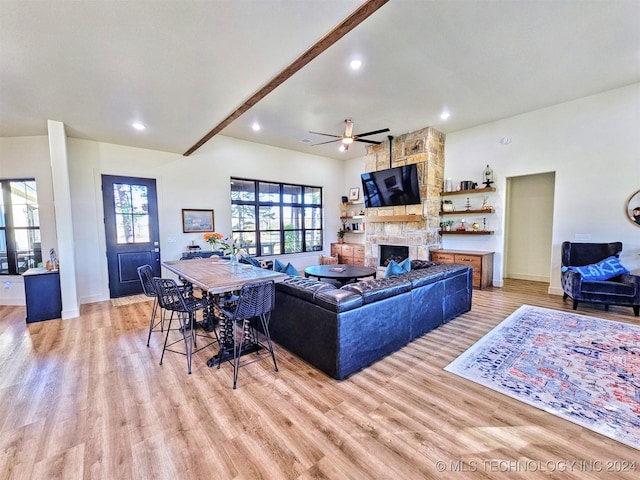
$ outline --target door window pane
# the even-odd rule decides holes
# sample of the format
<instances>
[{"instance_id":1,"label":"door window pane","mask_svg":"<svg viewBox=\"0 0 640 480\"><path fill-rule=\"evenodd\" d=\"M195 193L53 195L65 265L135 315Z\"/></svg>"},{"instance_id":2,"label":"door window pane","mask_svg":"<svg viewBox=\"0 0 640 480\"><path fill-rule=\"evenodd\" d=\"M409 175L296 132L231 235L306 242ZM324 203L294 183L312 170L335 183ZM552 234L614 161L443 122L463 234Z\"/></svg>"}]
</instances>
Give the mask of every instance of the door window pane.
<instances>
[{"instance_id":1,"label":"door window pane","mask_svg":"<svg viewBox=\"0 0 640 480\"><path fill-rule=\"evenodd\" d=\"M144 185L140 185L119 183L113 183L114 209L116 226L117 244L142 243L148 243L151 241L148 208L148 187Z\"/></svg>"}]
</instances>

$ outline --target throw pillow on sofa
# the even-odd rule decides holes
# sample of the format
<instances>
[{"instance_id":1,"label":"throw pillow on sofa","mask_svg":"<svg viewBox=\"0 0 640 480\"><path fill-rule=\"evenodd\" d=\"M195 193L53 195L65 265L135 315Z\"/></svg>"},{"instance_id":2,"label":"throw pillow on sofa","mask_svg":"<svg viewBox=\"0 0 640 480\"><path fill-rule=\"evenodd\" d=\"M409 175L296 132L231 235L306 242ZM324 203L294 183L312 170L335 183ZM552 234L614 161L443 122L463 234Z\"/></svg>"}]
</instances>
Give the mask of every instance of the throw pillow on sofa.
<instances>
[{"instance_id":1,"label":"throw pillow on sofa","mask_svg":"<svg viewBox=\"0 0 640 480\"><path fill-rule=\"evenodd\" d=\"M396 275L402 274L411 271L411 262L408 258L402 261L403 262L398 263L393 260L390 261L385 271L384 276L386 278L391 276Z\"/></svg>"},{"instance_id":2,"label":"throw pillow on sofa","mask_svg":"<svg viewBox=\"0 0 640 480\"><path fill-rule=\"evenodd\" d=\"M562 267L563 272L570 270L580 274L584 281L605 281L622 274L630 274L629 270L622 266L618 258L614 256L611 256L598 263L579 267L574 266Z\"/></svg>"},{"instance_id":3,"label":"throw pillow on sofa","mask_svg":"<svg viewBox=\"0 0 640 480\"><path fill-rule=\"evenodd\" d=\"M291 276L300 276L298 270L290 263L285 264L277 259L275 259L273 266L274 271L287 274Z\"/></svg>"}]
</instances>

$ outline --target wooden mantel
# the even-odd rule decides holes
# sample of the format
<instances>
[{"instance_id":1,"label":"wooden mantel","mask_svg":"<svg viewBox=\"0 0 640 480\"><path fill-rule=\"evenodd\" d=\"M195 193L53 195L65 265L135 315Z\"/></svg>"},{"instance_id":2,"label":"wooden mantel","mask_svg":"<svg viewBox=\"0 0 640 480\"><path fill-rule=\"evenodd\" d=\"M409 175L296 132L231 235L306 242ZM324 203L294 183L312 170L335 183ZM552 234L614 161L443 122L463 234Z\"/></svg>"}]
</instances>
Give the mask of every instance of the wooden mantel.
<instances>
[{"instance_id":1,"label":"wooden mantel","mask_svg":"<svg viewBox=\"0 0 640 480\"><path fill-rule=\"evenodd\" d=\"M396 222L414 222L423 221L424 219L422 215L414 214L410 214L408 215L394 215L372 216L365 216L363 219L364 222L369 223Z\"/></svg>"}]
</instances>

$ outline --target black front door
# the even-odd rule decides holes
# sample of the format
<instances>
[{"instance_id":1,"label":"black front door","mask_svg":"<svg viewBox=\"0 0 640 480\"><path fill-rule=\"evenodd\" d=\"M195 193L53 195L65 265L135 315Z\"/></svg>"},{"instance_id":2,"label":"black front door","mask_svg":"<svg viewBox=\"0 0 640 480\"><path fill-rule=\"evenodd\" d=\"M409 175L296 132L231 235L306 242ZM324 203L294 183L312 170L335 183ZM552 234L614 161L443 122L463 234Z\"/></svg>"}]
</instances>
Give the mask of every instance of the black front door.
<instances>
[{"instance_id":1,"label":"black front door","mask_svg":"<svg viewBox=\"0 0 640 480\"><path fill-rule=\"evenodd\" d=\"M114 298L142 293L142 287L137 272L139 266L147 264L151 266L155 276L160 276L160 257L158 215L155 179L102 175L102 183L106 245L110 297Z\"/></svg>"}]
</instances>

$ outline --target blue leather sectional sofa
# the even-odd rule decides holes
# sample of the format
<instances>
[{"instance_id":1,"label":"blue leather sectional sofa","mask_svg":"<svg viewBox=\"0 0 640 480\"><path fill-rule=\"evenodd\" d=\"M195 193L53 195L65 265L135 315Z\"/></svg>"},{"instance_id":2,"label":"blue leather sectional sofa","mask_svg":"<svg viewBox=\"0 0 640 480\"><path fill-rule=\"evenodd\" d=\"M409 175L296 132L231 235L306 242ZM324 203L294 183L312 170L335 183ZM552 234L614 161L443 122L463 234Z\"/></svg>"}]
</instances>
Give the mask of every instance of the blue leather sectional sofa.
<instances>
[{"instance_id":1,"label":"blue leather sectional sofa","mask_svg":"<svg viewBox=\"0 0 640 480\"><path fill-rule=\"evenodd\" d=\"M416 338L463 313L471 310L472 290L472 269L465 265L432 263L416 261L412 263L412 271L391 277L357 282L338 288L330 284L300 277L292 277L276 285L276 305L271 317L270 330L273 340L335 379L343 379L397 350Z\"/></svg>"}]
</instances>

